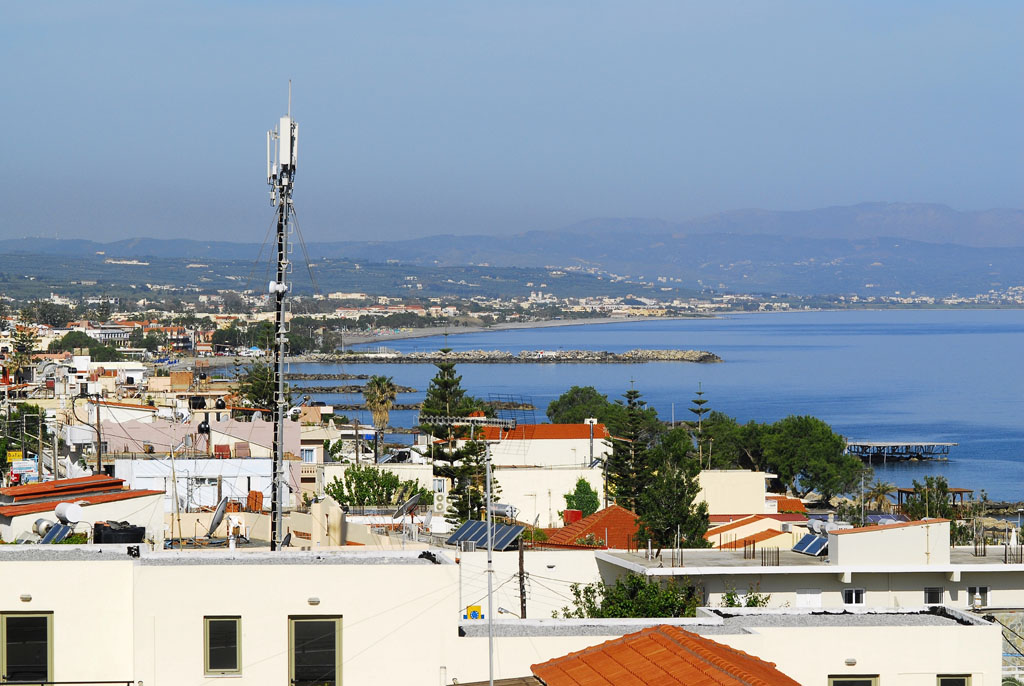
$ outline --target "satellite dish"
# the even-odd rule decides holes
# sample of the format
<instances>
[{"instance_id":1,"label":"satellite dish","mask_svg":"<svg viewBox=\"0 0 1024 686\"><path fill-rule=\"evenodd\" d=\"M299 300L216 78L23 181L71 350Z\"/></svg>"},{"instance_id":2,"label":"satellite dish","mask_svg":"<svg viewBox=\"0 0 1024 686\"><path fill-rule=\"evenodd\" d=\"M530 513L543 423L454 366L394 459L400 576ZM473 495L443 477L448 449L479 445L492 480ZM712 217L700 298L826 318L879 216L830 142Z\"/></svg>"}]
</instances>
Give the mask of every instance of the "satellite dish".
<instances>
[{"instance_id":1,"label":"satellite dish","mask_svg":"<svg viewBox=\"0 0 1024 686\"><path fill-rule=\"evenodd\" d=\"M536 529L538 527L539 523L540 516L538 513L533 523L532 528Z\"/></svg>"},{"instance_id":2,"label":"satellite dish","mask_svg":"<svg viewBox=\"0 0 1024 686\"><path fill-rule=\"evenodd\" d=\"M282 540L281 543L281 547L290 547L292 536L291 532L288 532Z\"/></svg>"},{"instance_id":3,"label":"satellite dish","mask_svg":"<svg viewBox=\"0 0 1024 686\"><path fill-rule=\"evenodd\" d=\"M55 514L61 524L75 524L81 521L83 517L82 507L77 504L64 502L57 505L55 509Z\"/></svg>"},{"instance_id":4,"label":"satellite dish","mask_svg":"<svg viewBox=\"0 0 1024 686\"><path fill-rule=\"evenodd\" d=\"M407 514L418 504L421 494L417 493L410 498L393 513L392 519L398 519L405 516Z\"/></svg>"},{"instance_id":5,"label":"satellite dish","mask_svg":"<svg viewBox=\"0 0 1024 686\"><path fill-rule=\"evenodd\" d=\"M225 515L228 501L227 497L222 498L217 507L211 520L211 523L206 538L212 538L216 530L223 520Z\"/></svg>"}]
</instances>

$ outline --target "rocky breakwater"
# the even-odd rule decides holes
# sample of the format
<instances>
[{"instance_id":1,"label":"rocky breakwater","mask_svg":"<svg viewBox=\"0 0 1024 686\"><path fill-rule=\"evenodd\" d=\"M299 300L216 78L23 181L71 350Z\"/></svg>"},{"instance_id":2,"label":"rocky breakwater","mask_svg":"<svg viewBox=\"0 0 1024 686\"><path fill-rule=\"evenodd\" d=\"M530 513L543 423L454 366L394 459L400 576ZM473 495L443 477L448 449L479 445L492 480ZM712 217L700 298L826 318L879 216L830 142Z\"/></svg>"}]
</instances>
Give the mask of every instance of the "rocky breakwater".
<instances>
[{"instance_id":1,"label":"rocky breakwater","mask_svg":"<svg viewBox=\"0 0 1024 686\"><path fill-rule=\"evenodd\" d=\"M444 361L460 363L506 364L527 363L531 364L542 363L631 363L676 362L711 363L723 362L720 357L708 351L663 349L659 350L634 349L621 353L587 350L544 350L522 351L516 354L507 351L491 350L414 352L405 354L395 352L379 353L366 353L354 352L336 357L337 361L347 363L397 363L420 364Z\"/></svg>"}]
</instances>

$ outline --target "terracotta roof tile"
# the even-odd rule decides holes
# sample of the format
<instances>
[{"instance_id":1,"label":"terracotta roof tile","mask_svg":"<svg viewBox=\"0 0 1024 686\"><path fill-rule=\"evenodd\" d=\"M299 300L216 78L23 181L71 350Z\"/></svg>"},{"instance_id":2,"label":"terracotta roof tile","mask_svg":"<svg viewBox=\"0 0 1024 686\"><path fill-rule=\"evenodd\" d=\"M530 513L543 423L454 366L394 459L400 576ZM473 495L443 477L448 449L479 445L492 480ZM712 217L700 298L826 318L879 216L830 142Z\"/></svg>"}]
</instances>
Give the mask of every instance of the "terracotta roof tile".
<instances>
[{"instance_id":1,"label":"terracotta roof tile","mask_svg":"<svg viewBox=\"0 0 1024 686\"><path fill-rule=\"evenodd\" d=\"M803 513L807 512L805 505L800 499L781 495L768 495L767 498L778 502L778 511L781 513Z\"/></svg>"},{"instance_id":2,"label":"terracotta roof tile","mask_svg":"<svg viewBox=\"0 0 1024 686\"><path fill-rule=\"evenodd\" d=\"M665 625L647 629L539 664L531 665L532 673L548 686L694 686L700 685L731 686L800 686L797 682L777 670L774 665L746 653L672 626Z\"/></svg>"},{"instance_id":3,"label":"terracotta roof tile","mask_svg":"<svg viewBox=\"0 0 1024 686\"><path fill-rule=\"evenodd\" d=\"M781 531L773 529L766 529L744 537L722 543L722 545L716 547L720 549L738 549L749 543L760 543L774 538L778 536L788 535Z\"/></svg>"},{"instance_id":4,"label":"terracotta roof tile","mask_svg":"<svg viewBox=\"0 0 1024 686\"><path fill-rule=\"evenodd\" d=\"M135 490L96 494L83 494L70 498L20 504L0 505L0 517L8 517L53 511L57 505L63 502L74 503L79 503L86 506L131 499L145 496L164 495L164 491L150 490Z\"/></svg>"},{"instance_id":5,"label":"terracotta roof tile","mask_svg":"<svg viewBox=\"0 0 1024 686\"><path fill-rule=\"evenodd\" d=\"M634 545L634 539L638 531L637 515L623 507L614 504L608 507L565 527L556 530L549 535L548 542L557 545L570 545L592 533L596 539L605 540L605 545L610 548L628 548Z\"/></svg>"},{"instance_id":6,"label":"terracotta roof tile","mask_svg":"<svg viewBox=\"0 0 1024 686\"><path fill-rule=\"evenodd\" d=\"M101 490L121 489L124 483L123 479L117 479L104 475L92 475L86 477L34 483L10 487L0 488L0 495L12 497L16 501L20 500L60 496L66 493L78 493Z\"/></svg>"},{"instance_id":7,"label":"terracotta roof tile","mask_svg":"<svg viewBox=\"0 0 1024 686\"><path fill-rule=\"evenodd\" d=\"M830 532L834 534L846 534L885 530L916 526L951 522L947 519L934 518L934 519L920 520L883 525L876 525L846 529Z\"/></svg>"},{"instance_id":8,"label":"terracotta roof tile","mask_svg":"<svg viewBox=\"0 0 1024 686\"><path fill-rule=\"evenodd\" d=\"M524 424L510 431L500 430L496 427L481 427L482 435L487 440L541 440L574 439L590 439L590 425L584 424ZM594 424L594 440L611 438L604 424Z\"/></svg>"}]
</instances>

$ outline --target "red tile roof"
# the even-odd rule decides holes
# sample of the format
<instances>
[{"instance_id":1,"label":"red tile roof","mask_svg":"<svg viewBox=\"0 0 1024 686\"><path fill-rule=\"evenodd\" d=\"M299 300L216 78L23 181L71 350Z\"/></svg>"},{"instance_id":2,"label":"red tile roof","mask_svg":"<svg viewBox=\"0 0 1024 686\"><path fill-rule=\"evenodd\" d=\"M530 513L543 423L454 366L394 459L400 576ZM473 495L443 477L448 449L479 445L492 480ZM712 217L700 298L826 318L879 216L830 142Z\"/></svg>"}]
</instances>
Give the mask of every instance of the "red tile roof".
<instances>
[{"instance_id":1,"label":"red tile roof","mask_svg":"<svg viewBox=\"0 0 1024 686\"><path fill-rule=\"evenodd\" d=\"M9 517L53 511L57 505L63 502L72 503L79 503L86 506L131 499L146 496L163 496L165 492L154 490L134 490L132 491L120 491L108 493L91 494L87 493L70 498L37 502L29 502L21 504L0 505L0 517Z\"/></svg>"},{"instance_id":2,"label":"red tile roof","mask_svg":"<svg viewBox=\"0 0 1024 686\"><path fill-rule=\"evenodd\" d=\"M485 440L529 440L590 439L590 425L584 424L526 424L509 431L500 429L496 427L481 427L481 431ZM604 425L599 423L594 426L593 439L607 439L611 437Z\"/></svg>"},{"instance_id":3,"label":"red tile roof","mask_svg":"<svg viewBox=\"0 0 1024 686\"><path fill-rule=\"evenodd\" d=\"M84 477L43 482L0 488L0 495L11 497L16 501L60 496L66 494L121 489L124 483L123 479L117 479L104 475L92 475Z\"/></svg>"},{"instance_id":4,"label":"red tile roof","mask_svg":"<svg viewBox=\"0 0 1024 686\"><path fill-rule=\"evenodd\" d=\"M807 512L805 505L800 499L779 495L768 495L767 498L778 501L778 513L803 513Z\"/></svg>"},{"instance_id":5,"label":"red tile roof","mask_svg":"<svg viewBox=\"0 0 1024 686\"><path fill-rule=\"evenodd\" d=\"M768 518L778 521L805 522L808 518L806 515L797 513L765 513L767 514L756 515L764 518ZM749 517L754 515L746 514L720 514L718 515L709 515L709 521L713 524L721 524L728 523Z\"/></svg>"},{"instance_id":6,"label":"red tile roof","mask_svg":"<svg viewBox=\"0 0 1024 686\"><path fill-rule=\"evenodd\" d=\"M920 520L883 525L875 525L834 531L829 533L840 534L846 534L885 530L908 527L951 522L947 519L936 518L934 519Z\"/></svg>"},{"instance_id":7,"label":"red tile roof","mask_svg":"<svg viewBox=\"0 0 1024 686\"><path fill-rule=\"evenodd\" d=\"M765 517L756 515L751 515L710 529L703 537L709 540L715 536L745 526L752 524Z\"/></svg>"},{"instance_id":8,"label":"red tile roof","mask_svg":"<svg viewBox=\"0 0 1024 686\"><path fill-rule=\"evenodd\" d=\"M623 507L614 504L608 507L565 527L556 530L549 537L548 542L555 545L573 545L580 539L592 534L596 540L605 540L605 545L610 548L622 549L631 547L638 531L637 515Z\"/></svg>"},{"instance_id":9,"label":"red tile roof","mask_svg":"<svg viewBox=\"0 0 1024 686\"><path fill-rule=\"evenodd\" d=\"M716 547L722 549L738 549L749 543L760 543L784 534L784 532L773 529L767 529L744 537L722 543L721 545Z\"/></svg>"},{"instance_id":10,"label":"red tile roof","mask_svg":"<svg viewBox=\"0 0 1024 686\"><path fill-rule=\"evenodd\" d=\"M650 628L539 664L531 665L532 673L548 686L756 686L799 686L798 682L775 669L775 665L741 651L675 627L664 625Z\"/></svg>"}]
</instances>

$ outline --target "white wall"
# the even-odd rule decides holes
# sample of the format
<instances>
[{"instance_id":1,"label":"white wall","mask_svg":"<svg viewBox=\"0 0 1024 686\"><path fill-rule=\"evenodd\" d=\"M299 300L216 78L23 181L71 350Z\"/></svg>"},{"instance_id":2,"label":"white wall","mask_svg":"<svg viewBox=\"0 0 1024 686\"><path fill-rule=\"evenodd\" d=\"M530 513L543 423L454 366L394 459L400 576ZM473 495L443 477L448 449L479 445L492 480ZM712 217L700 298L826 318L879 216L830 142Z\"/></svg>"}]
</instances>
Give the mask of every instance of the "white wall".
<instances>
[{"instance_id":1,"label":"white wall","mask_svg":"<svg viewBox=\"0 0 1024 686\"><path fill-rule=\"evenodd\" d=\"M739 470L702 470L698 476L698 482L701 488L698 501L702 499L708 503L709 514L714 515L761 514L766 512L766 474L762 472Z\"/></svg>"},{"instance_id":2,"label":"white wall","mask_svg":"<svg viewBox=\"0 0 1024 686\"><path fill-rule=\"evenodd\" d=\"M271 483L272 461L268 458L195 459L175 458L174 463L174 473L177 479L177 493L181 507L186 510L201 507L214 507L218 504L216 480L220 479L222 497L240 500L244 503L250 490L263 492L265 506L269 507L272 490ZM146 458L134 459L122 458L115 460L115 477L123 479L134 489L148 489L164 491L164 512L174 512L172 468L170 458Z\"/></svg>"},{"instance_id":3,"label":"white wall","mask_svg":"<svg viewBox=\"0 0 1024 686\"><path fill-rule=\"evenodd\" d=\"M884 564L947 565L950 560L950 522L937 520L926 524L896 525L885 527L871 527L829 533L829 557L833 564L855 564L859 565Z\"/></svg>"},{"instance_id":4,"label":"white wall","mask_svg":"<svg viewBox=\"0 0 1024 686\"><path fill-rule=\"evenodd\" d=\"M604 472L599 468L572 467L564 468L509 468L495 467L493 474L501 490L496 498L497 502L513 504L517 509L519 521L530 523L539 515L539 527L557 527L563 525L558 513L566 508L565 494L573 492L580 477L585 478L598 495L602 505L604 496Z\"/></svg>"}]
</instances>

